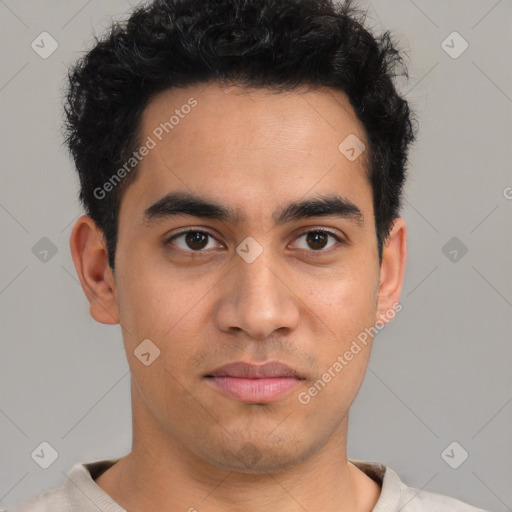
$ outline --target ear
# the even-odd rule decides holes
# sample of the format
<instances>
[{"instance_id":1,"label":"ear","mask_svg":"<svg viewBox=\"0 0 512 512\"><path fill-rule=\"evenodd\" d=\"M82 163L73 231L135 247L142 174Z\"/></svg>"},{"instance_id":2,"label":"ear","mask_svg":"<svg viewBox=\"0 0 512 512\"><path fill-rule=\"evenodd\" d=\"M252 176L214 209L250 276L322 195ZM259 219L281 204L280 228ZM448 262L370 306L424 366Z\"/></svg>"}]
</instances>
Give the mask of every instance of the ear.
<instances>
[{"instance_id":1,"label":"ear","mask_svg":"<svg viewBox=\"0 0 512 512\"><path fill-rule=\"evenodd\" d=\"M119 323L119 315L115 291L115 285L113 273L108 263L106 245L101 231L91 217L84 215L75 222L70 239L70 248L75 268L83 290L90 304L90 314L98 322L113 325Z\"/></svg>"},{"instance_id":2,"label":"ear","mask_svg":"<svg viewBox=\"0 0 512 512\"><path fill-rule=\"evenodd\" d=\"M407 250L406 247L406 228L405 221L398 217L394 219L392 228L384 244L380 269L380 282L378 298L377 319L387 323L395 316L396 311L402 309L398 304L402 288L406 263Z\"/></svg>"}]
</instances>

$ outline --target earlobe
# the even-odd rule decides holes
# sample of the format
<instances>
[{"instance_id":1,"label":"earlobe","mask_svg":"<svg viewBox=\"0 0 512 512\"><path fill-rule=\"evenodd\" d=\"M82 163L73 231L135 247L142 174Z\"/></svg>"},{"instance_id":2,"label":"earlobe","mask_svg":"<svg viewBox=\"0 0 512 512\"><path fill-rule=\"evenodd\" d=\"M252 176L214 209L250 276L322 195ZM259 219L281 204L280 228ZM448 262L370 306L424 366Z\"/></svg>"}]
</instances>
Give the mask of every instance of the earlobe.
<instances>
[{"instance_id":1,"label":"earlobe","mask_svg":"<svg viewBox=\"0 0 512 512\"><path fill-rule=\"evenodd\" d=\"M107 252L103 236L101 231L91 217L83 214L75 223L70 238L70 248L75 268L83 290L90 304L90 314L98 322L112 325L119 323L119 318L113 274L108 264Z\"/></svg>"},{"instance_id":2,"label":"earlobe","mask_svg":"<svg viewBox=\"0 0 512 512\"><path fill-rule=\"evenodd\" d=\"M383 248L382 260L380 270L380 280L377 315L379 320L390 321L394 316L394 311L399 300L402 288L405 270L407 253L406 244L406 227L405 222L402 218L398 217L394 219L393 226Z\"/></svg>"}]
</instances>

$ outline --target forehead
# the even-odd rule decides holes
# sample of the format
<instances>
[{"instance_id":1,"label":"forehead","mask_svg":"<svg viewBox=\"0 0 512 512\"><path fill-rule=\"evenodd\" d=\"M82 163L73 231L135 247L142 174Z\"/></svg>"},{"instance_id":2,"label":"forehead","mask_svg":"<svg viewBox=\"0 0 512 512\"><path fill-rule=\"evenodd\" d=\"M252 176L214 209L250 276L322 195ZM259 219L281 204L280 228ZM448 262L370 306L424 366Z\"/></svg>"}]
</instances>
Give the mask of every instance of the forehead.
<instances>
[{"instance_id":1,"label":"forehead","mask_svg":"<svg viewBox=\"0 0 512 512\"><path fill-rule=\"evenodd\" d=\"M270 212L275 210L275 203L294 201L311 191L317 194L338 193L350 199L363 195L367 201L372 192L366 173L367 151L354 160L346 157L344 141L358 141L366 146L366 134L347 98L342 92L324 88L311 91L300 90L287 92L233 86L229 87L213 82L180 89L166 90L152 99L142 115L139 136L140 144L152 147L139 163L134 191L126 190L131 202L141 211L170 191L181 190L224 201L228 198L231 205L241 210L249 208Z\"/></svg>"},{"instance_id":2,"label":"forehead","mask_svg":"<svg viewBox=\"0 0 512 512\"><path fill-rule=\"evenodd\" d=\"M330 152L337 149L340 136L356 135L361 141L366 138L365 130L359 121L346 95L341 91L323 87L313 90L300 89L284 92L268 89L243 87L239 85L225 86L215 82L178 89L168 89L155 96L149 103L141 116L141 136L151 135L157 143L164 142L168 146L180 146L182 139L195 136L195 150L218 153L224 149L252 151L291 150L304 152L319 143Z\"/></svg>"}]
</instances>

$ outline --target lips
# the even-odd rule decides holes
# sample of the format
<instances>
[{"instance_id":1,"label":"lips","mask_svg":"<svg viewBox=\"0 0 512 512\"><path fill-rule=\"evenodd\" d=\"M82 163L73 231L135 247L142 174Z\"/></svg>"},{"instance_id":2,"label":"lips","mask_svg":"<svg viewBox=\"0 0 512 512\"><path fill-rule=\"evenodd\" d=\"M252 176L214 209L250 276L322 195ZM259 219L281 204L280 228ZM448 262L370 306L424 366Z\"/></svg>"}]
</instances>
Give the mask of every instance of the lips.
<instances>
[{"instance_id":1,"label":"lips","mask_svg":"<svg viewBox=\"0 0 512 512\"><path fill-rule=\"evenodd\" d=\"M218 368L206 376L209 377L232 377L254 379L269 378L282 377L301 378L297 372L285 364L277 362L268 362L262 365L258 365L242 362L236 362L227 364Z\"/></svg>"},{"instance_id":2,"label":"lips","mask_svg":"<svg viewBox=\"0 0 512 512\"><path fill-rule=\"evenodd\" d=\"M305 378L301 376L293 369L285 364L277 362L269 362L259 365L242 362L235 362L222 366L205 376L208 383L225 396L240 402L259 405L276 401L277 399L282 398L300 385Z\"/></svg>"}]
</instances>

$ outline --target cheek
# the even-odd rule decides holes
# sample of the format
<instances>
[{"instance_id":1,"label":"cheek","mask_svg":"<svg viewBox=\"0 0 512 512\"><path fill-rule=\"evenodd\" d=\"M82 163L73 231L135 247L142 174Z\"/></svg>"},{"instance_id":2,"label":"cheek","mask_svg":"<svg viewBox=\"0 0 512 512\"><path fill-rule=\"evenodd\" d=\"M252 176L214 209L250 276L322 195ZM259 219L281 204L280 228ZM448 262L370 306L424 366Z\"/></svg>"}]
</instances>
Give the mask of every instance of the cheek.
<instances>
[{"instance_id":1,"label":"cheek","mask_svg":"<svg viewBox=\"0 0 512 512\"><path fill-rule=\"evenodd\" d=\"M166 411L190 405L190 397L186 391L188 362L191 352L197 350L196 343L202 339L198 334L198 316L204 303L199 300L203 294L198 292L199 279L195 283L189 283L174 272L170 272L171 267L164 268L151 264L125 266L124 272L120 272L119 279L120 318L126 352L133 379L144 401L156 417L170 421ZM149 339L157 348L149 345L150 358L155 358L149 365L145 365L136 355L142 353L139 347L143 341Z\"/></svg>"},{"instance_id":2,"label":"cheek","mask_svg":"<svg viewBox=\"0 0 512 512\"><path fill-rule=\"evenodd\" d=\"M316 276L312 278L311 283L305 290L305 303L322 319L329 330L340 336L341 340L346 339L347 335L353 335L374 322L376 317L378 288L378 273L373 262L368 261L367 263L355 261L351 264L347 263L336 272L332 272L320 279Z\"/></svg>"},{"instance_id":3,"label":"cheek","mask_svg":"<svg viewBox=\"0 0 512 512\"><path fill-rule=\"evenodd\" d=\"M374 326L377 308L378 274L374 262L361 260L351 265L347 264L342 270L324 281L324 287L310 286L306 303L320 320L314 346L318 359L318 374L316 378L321 380L317 387L323 390L319 395L319 402L334 400L338 402L350 401L360 387L370 356L372 338L368 335L369 329Z\"/></svg>"},{"instance_id":4,"label":"cheek","mask_svg":"<svg viewBox=\"0 0 512 512\"><path fill-rule=\"evenodd\" d=\"M353 401L362 383L371 353L372 341L369 328L375 323L377 286L366 272L363 277L354 272L342 279L334 280L327 292L311 295L309 305L321 320L318 326L317 334L314 338L314 350L317 356L318 366L317 373L310 381L308 386L298 398L300 403L306 406L311 403L311 408L305 412L331 417L333 422L338 421Z\"/></svg>"},{"instance_id":5,"label":"cheek","mask_svg":"<svg viewBox=\"0 0 512 512\"><path fill-rule=\"evenodd\" d=\"M201 298L209 288L214 286L213 277L207 277L178 270L163 258L154 258L127 260L124 268L120 270L118 292L118 302L122 326L126 329L129 337L160 339L171 331L181 327L182 323L188 321L201 306Z\"/></svg>"}]
</instances>

